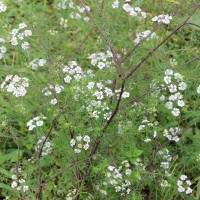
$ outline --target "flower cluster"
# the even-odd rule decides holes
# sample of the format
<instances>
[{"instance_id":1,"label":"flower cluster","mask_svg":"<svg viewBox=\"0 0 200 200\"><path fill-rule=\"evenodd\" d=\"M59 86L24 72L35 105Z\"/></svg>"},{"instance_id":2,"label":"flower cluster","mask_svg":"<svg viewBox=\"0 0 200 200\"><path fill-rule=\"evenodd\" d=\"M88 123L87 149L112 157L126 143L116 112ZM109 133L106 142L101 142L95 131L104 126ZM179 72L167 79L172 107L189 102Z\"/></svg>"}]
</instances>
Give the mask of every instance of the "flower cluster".
<instances>
[{"instance_id":1,"label":"flower cluster","mask_svg":"<svg viewBox=\"0 0 200 200\"><path fill-rule=\"evenodd\" d=\"M43 67L46 63L47 61L44 59L35 58L35 59L30 62L29 64L32 69L35 70L39 67Z\"/></svg>"},{"instance_id":2,"label":"flower cluster","mask_svg":"<svg viewBox=\"0 0 200 200\"><path fill-rule=\"evenodd\" d=\"M145 131L145 133L148 133L148 129L150 128L150 132L153 132L153 137L154 139L157 135L157 131L155 129L154 131L154 126L155 128L158 124L158 121L151 122L149 119L145 118L146 119L142 120L142 124L139 126L138 130L141 131ZM148 136L144 141L147 143L151 141L151 140Z\"/></svg>"},{"instance_id":3,"label":"flower cluster","mask_svg":"<svg viewBox=\"0 0 200 200\"><path fill-rule=\"evenodd\" d=\"M81 153L82 147L84 150L88 150L89 148L90 141L90 137L87 135L86 135L83 137L79 135L78 137L77 135L76 139L72 138L74 139L71 139L70 143L71 147L73 147L75 153L77 154Z\"/></svg>"},{"instance_id":4,"label":"flower cluster","mask_svg":"<svg viewBox=\"0 0 200 200\"><path fill-rule=\"evenodd\" d=\"M99 185L96 185L96 190L100 192L102 194L106 196L107 195L107 191L102 189L101 189Z\"/></svg>"},{"instance_id":5,"label":"flower cluster","mask_svg":"<svg viewBox=\"0 0 200 200\"><path fill-rule=\"evenodd\" d=\"M114 63L112 59L113 57L113 56L112 52L108 50L106 53L101 52L99 53L94 53L88 56L88 57L91 61L91 64L94 66L96 66L101 70L106 67L109 67Z\"/></svg>"},{"instance_id":6,"label":"flower cluster","mask_svg":"<svg viewBox=\"0 0 200 200\"><path fill-rule=\"evenodd\" d=\"M111 84L112 82L111 80L107 80L104 84L103 81L101 81L96 83L94 82L88 82L86 87L87 87L88 90L95 99L94 100L90 100L85 108L89 112L90 116L96 118L94 119L99 119L100 115L104 114L103 115L103 118L108 120L110 118L111 114L110 108L108 107L106 102L101 102L104 100L113 96L114 94L112 90L108 87L104 85L107 84Z\"/></svg>"},{"instance_id":7,"label":"flower cluster","mask_svg":"<svg viewBox=\"0 0 200 200\"><path fill-rule=\"evenodd\" d=\"M25 77L20 77L17 75L10 75L6 76L5 80L1 85L1 89L6 89L7 92L11 93L15 96L17 97L21 96L25 96L26 92L26 88L28 88L29 84L29 79Z\"/></svg>"},{"instance_id":8,"label":"flower cluster","mask_svg":"<svg viewBox=\"0 0 200 200\"><path fill-rule=\"evenodd\" d=\"M192 189L190 188L191 184L192 184L190 180L188 180L186 175L181 175L180 178L181 179L177 181L178 191L182 193L183 192L185 192L187 194L191 194L192 193Z\"/></svg>"},{"instance_id":9,"label":"flower cluster","mask_svg":"<svg viewBox=\"0 0 200 200\"><path fill-rule=\"evenodd\" d=\"M183 82L183 77L182 75L178 73L174 73L173 70L169 69L168 68L165 72L166 77L165 75L164 79L165 85L162 85L161 91L162 90L168 91L167 92L167 96L170 92L171 94L168 98L168 100L165 105L167 109L172 110L171 113L175 116L179 116L180 114L180 109L176 107L181 107L185 106L185 104L183 100L183 95L180 93L183 91L187 88L187 86L185 82ZM160 98L161 101L163 101L167 98L165 95L161 95Z\"/></svg>"},{"instance_id":10,"label":"flower cluster","mask_svg":"<svg viewBox=\"0 0 200 200\"><path fill-rule=\"evenodd\" d=\"M168 181L166 180L162 180L161 184L160 182L161 187L168 187L169 185Z\"/></svg>"},{"instance_id":11,"label":"flower cluster","mask_svg":"<svg viewBox=\"0 0 200 200\"><path fill-rule=\"evenodd\" d=\"M170 60L170 65L173 67L177 66L178 64L177 60L174 58L170 58L169 62Z\"/></svg>"},{"instance_id":12,"label":"flower cluster","mask_svg":"<svg viewBox=\"0 0 200 200\"><path fill-rule=\"evenodd\" d=\"M169 24L172 19L172 16L168 15L158 15L160 16L156 16L152 18L152 21L155 22L157 21L158 23L162 23L161 22L165 24Z\"/></svg>"},{"instance_id":13,"label":"flower cluster","mask_svg":"<svg viewBox=\"0 0 200 200\"><path fill-rule=\"evenodd\" d=\"M178 142L180 138L178 137L180 134L180 129L177 127L173 128L168 129L170 130L165 129L163 133L165 134L163 135L169 139L167 140Z\"/></svg>"},{"instance_id":14,"label":"flower cluster","mask_svg":"<svg viewBox=\"0 0 200 200\"><path fill-rule=\"evenodd\" d=\"M5 12L7 10L7 6L2 3L4 2L0 1L0 13Z\"/></svg>"},{"instance_id":15,"label":"flower cluster","mask_svg":"<svg viewBox=\"0 0 200 200\"><path fill-rule=\"evenodd\" d=\"M106 95L106 97L110 97L114 95L111 89L107 87L104 86L102 82L94 83L96 82L88 82L87 87L90 91L91 90L95 88L98 89L94 92L93 96L95 96L97 100L102 100Z\"/></svg>"},{"instance_id":16,"label":"flower cluster","mask_svg":"<svg viewBox=\"0 0 200 200\"><path fill-rule=\"evenodd\" d=\"M48 87L44 88L42 91L42 93L46 96L50 96L54 93L58 94L61 93L64 88L63 86L57 84L55 85L49 84ZM58 101L56 100L58 99L55 98L51 99L50 103L53 105L56 105Z\"/></svg>"},{"instance_id":17,"label":"flower cluster","mask_svg":"<svg viewBox=\"0 0 200 200\"><path fill-rule=\"evenodd\" d=\"M11 44L14 46L16 46L20 43L18 42L19 40L22 41L27 37L32 35L32 31L24 28L27 28L27 25L24 23L20 23L18 27L18 28L13 29L10 33L12 36L11 40ZM25 41L21 43L21 48L25 50L27 50L30 46L29 42Z\"/></svg>"},{"instance_id":18,"label":"flower cluster","mask_svg":"<svg viewBox=\"0 0 200 200\"><path fill-rule=\"evenodd\" d=\"M160 150L158 153L159 156L160 154L162 161L160 165L161 168L168 169L171 161L172 161L172 157L169 153L169 150L167 149L163 149L165 150Z\"/></svg>"},{"instance_id":19,"label":"flower cluster","mask_svg":"<svg viewBox=\"0 0 200 200\"><path fill-rule=\"evenodd\" d=\"M73 200L77 192L77 189L72 189L74 190L70 190L68 194L66 196L66 200Z\"/></svg>"},{"instance_id":20,"label":"flower cluster","mask_svg":"<svg viewBox=\"0 0 200 200\"><path fill-rule=\"evenodd\" d=\"M142 11L141 8L137 7L135 7L135 8L130 5L127 3L126 2L123 6L123 8L126 12L130 14L130 16L135 17L139 15L140 16L143 18L146 18L147 16L146 12Z\"/></svg>"},{"instance_id":21,"label":"flower cluster","mask_svg":"<svg viewBox=\"0 0 200 200\"><path fill-rule=\"evenodd\" d=\"M74 80L79 81L83 78L84 74L82 68L79 66L78 65L75 61L72 61L68 63L68 65L63 68L63 73L67 73L67 75L64 79L65 83L70 83L72 79L76 79Z\"/></svg>"},{"instance_id":22,"label":"flower cluster","mask_svg":"<svg viewBox=\"0 0 200 200\"><path fill-rule=\"evenodd\" d=\"M153 33L149 30L147 30L143 32L137 34L137 37L134 41L135 45L136 44L140 43L141 38L148 38L145 40L148 40L156 37L156 33L154 31Z\"/></svg>"},{"instance_id":23,"label":"flower cluster","mask_svg":"<svg viewBox=\"0 0 200 200\"><path fill-rule=\"evenodd\" d=\"M63 18L64 17L60 18L60 24L62 27L67 28L68 26L68 20Z\"/></svg>"},{"instance_id":24,"label":"flower cluster","mask_svg":"<svg viewBox=\"0 0 200 200\"><path fill-rule=\"evenodd\" d=\"M46 141L44 144L42 151L42 155L41 153L42 156L46 156L52 152L52 144L50 142ZM38 151L41 147L45 139L45 137L44 135L41 139L40 138L36 144L36 151Z\"/></svg>"},{"instance_id":25,"label":"flower cluster","mask_svg":"<svg viewBox=\"0 0 200 200\"><path fill-rule=\"evenodd\" d=\"M86 108L87 111L89 112L90 116L96 119L99 119L100 116L103 112L103 118L108 120L110 118L111 114L110 108L107 106L106 102L102 103L101 101L92 100L91 102L90 100L90 103Z\"/></svg>"},{"instance_id":26,"label":"flower cluster","mask_svg":"<svg viewBox=\"0 0 200 200\"><path fill-rule=\"evenodd\" d=\"M28 130L31 131L37 127L39 127L43 125L44 121L42 120L47 119L46 117L42 116L38 116L36 117L35 117L29 121L27 123Z\"/></svg>"},{"instance_id":27,"label":"flower cluster","mask_svg":"<svg viewBox=\"0 0 200 200\"><path fill-rule=\"evenodd\" d=\"M19 191L21 192L25 192L29 190L29 186L25 184L26 180L25 181L26 176L27 175L22 173L22 169L20 168L16 169L18 170L18 177L14 174L13 173L12 178L13 182L11 184L11 188L15 188ZM11 172L13 172L17 170L13 168L12 170L11 168Z\"/></svg>"},{"instance_id":28,"label":"flower cluster","mask_svg":"<svg viewBox=\"0 0 200 200\"><path fill-rule=\"evenodd\" d=\"M61 0L58 4L58 6L57 4L58 9L62 9L64 10L68 8L70 8L70 10L71 10L69 15L71 19L81 20L80 19L82 18L82 14L85 12L85 8L84 7L76 6L75 6L73 1L71 0ZM87 22L89 21L89 18L88 17L84 17L84 21ZM90 8L89 6L85 6L88 12L89 10L90 12Z\"/></svg>"},{"instance_id":29,"label":"flower cluster","mask_svg":"<svg viewBox=\"0 0 200 200\"><path fill-rule=\"evenodd\" d=\"M124 178L127 177L131 175L132 171L130 168L130 165L128 161L126 160L121 163L122 164L118 168L114 166L110 166L108 167L108 171L106 175L106 176L108 180L107 183L113 186L114 186L116 192L122 193L121 194L122 196L126 194L129 194L131 190L128 188L131 184L132 183L128 180Z\"/></svg>"},{"instance_id":30,"label":"flower cluster","mask_svg":"<svg viewBox=\"0 0 200 200\"><path fill-rule=\"evenodd\" d=\"M3 57L3 54L5 54L7 50L5 46L0 46L0 61ZM0 43L5 43L5 40L2 38L0 38Z\"/></svg>"}]
</instances>

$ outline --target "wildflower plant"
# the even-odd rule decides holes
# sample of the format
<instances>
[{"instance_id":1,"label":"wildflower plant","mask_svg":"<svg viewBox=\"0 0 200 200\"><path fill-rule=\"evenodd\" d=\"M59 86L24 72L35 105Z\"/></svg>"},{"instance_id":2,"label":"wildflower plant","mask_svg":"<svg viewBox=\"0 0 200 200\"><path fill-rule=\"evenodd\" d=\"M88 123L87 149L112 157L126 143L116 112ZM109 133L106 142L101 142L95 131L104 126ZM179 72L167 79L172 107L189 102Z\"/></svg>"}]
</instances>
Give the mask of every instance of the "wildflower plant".
<instances>
[{"instance_id":1,"label":"wildflower plant","mask_svg":"<svg viewBox=\"0 0 200 200\"><path fill-rule=\"evenodd\" d=\"M78 200L101 199L125 199L129 200L154 199L162 200L199 199L200 195L199 163L200 147L200 130L199 111L200 107L199 32L199 12L200 4L195 0L181 2L172 0L152 1L113 0L109 1L58 0L46 1L16 0L0 0L0 23L1 27L0 44L0 178L0 199L35 199L39 200L54 199Z\"/></svg>"}]
</instances>

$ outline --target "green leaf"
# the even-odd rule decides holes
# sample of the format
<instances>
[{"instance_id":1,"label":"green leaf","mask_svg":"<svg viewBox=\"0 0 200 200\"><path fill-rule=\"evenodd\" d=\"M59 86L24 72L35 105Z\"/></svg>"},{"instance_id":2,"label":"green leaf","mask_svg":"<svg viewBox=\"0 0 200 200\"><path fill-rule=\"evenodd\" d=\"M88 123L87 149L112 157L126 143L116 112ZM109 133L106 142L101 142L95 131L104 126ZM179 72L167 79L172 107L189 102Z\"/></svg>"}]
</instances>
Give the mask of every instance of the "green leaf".
<instances>
[{"instance_id":1,"label":"green leaf","mask_svg":"<svg viewBox=\"0 0 200 200\"><path fill-rule=\"evenodd\" d=\"M11 178L12 176L12 174L8 171L2 168L0 168L0 174L2 174L6 176L7 178Z\"/></svg>"},{"instance_id":2,"label":"green leaf","mask_svg":"<svg viewBox=\"0 0 200 200\"><path fill-rule=\"evenodd\" d=\"M0 188L10 191L11 189L12 188L8 185L3 183L0 183Z\"/></svg>"}]
</instances>

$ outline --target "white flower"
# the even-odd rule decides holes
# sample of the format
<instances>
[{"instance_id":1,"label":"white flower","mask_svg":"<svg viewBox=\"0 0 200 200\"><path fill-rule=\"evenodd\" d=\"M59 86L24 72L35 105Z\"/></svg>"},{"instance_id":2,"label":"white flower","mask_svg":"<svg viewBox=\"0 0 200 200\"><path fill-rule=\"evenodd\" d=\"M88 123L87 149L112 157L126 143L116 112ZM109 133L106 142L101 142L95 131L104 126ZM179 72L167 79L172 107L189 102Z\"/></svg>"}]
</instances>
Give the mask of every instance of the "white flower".
<instances>
[{"instance_id":1,"label":"white flower","mask_svg":"<svg viewBox=\"0 0 200 200\"><path fill-rule=\"evenodd\" d=\"M25 183L25 180L23 179L19 179L19 183L22 183L20 184Z\"/></svg>"},{"instance_id":2,"label":"white flower","mask_svg":"<svg viewBox=\"0 0 200 200\"><path fill-rule=\"evenodd\" d=\"M43 121L40 120L36 122L37 127L38 126L42 126L43 125Z\"/></svg>"},{"instance_id":3,"label":"white flower","mask_svg":"<svg viewBox=\"0 0 200 200\"><path fill-rule=\"evenodd\" d=\"M7 10L7 6L5 5L0 1L0 13L5 12Z\"/></svg>"},{"instance_id":4,"label":"white flower","mask_svg":"<svg viewBox=\"0 0 200 200\"><path fill-rule=\"evenodd\" d=\"M151 140L152 139L148 138L144 140L146 143L150 142Z\"/></svg>"},{"instance_id":5,"label":"white flower","mask_svg":"<svg viewBox=\"0 0 200 200\"><path fill-rule=\"evenodd\" d=\"M16 188L17 186L17 182L13 181L11 185L12 188Z\"/></svg>"},{"instance_id":6,"label":"white flower","mask_svg":"<svg viewBox=\"0 0 200 200\"><path fill-rule=\"evenodd\" d=\"M180 114L180 110L177 108L173 108L172 113L174 116L179 116Z\"/></svg>"},{"instance_id":7,"label":"white flower","mask_svg":"<svg viewBox=\"0 0 200 200\"><path fill-rule=\"evenodd\" d=\"M78 154L82 151L79 149L74 149L74 151L77 155Z\"/></svg>"},{"instance_id":8,"label":"white flower","mask_svg":"<svg viewBox=\"0 0 200 200\"><path fill-rule=\"evenodd\" d=\"M128 92L123 92L122 97L122 98L126 98L130 97L130 93Z\"/></svg>"},{"instance_id":9,"label":"white flower","mask_svg":"<svg viewBox=\"0 0 200 200\"><path fill-rule=\"evenodd\" d=\"M112 6L114 9L119 7L119 1L117 0L115 0L112 5Z\"/></svg>"},{"instance_id":10,"label":"white flower","mask_svg":"<svg viewBox=\"0 0 200 200\"><path fill-rule=\"evenodd\" d=\"M56 105L58 101L57 100L56 98L53 99L49 102L53 105Z\"/></svg>"},{"instance_id":11,"label":"white flower","mask_svg":"<svg viewBox=\"0 0 200 200\"><path fill-rule=\"evenodd\" d=\"M23 192L27 192L25 191L29 190L29 186L25 185L24 187L23 185Z\"/></svg>"},{"instance_id":12,"label":"white flower","mask_svg":"<svg viewBox=\"0 0 200 200\"><path fill-rule=\"evenodd\" d=\"M171 77L169 76L165 76L164 78L164 82L167 84L171 83Z\"/></svg>"},{"instance_id":13,"label":"white flower","mask_svg":"<svg viewBox=\"0 0 200 200\"><path fill-rule=\"evenodd\" d=\"M180 179L182 180L186 180L187 178L187 176L185 175L181 175Z\"/></svg>"},{"instance_id":14,"label":"white flower","mask_svg":"<svg viewBox=\"0 0 200 200\"><path fill-rule=\"evenodd\" d=\"M177 90L177 86L173 84L170 84L168 87L168 88L171 93L175 93Z\"/></svg>"},{"instance_id":15,"label":"white flower","mask_svg":"<svg viewBox=\"0 0 200 200\"><path fill-rule=\"evenodd\" d=\"M95 95L99 101L100 100L104 98L103 93L102 91L97 91L94 93L94 97Z\"/></svg>"},{"instance_id":16,"label":"white flower","mask_svg":"<svg viewBox=\"0 0 200 200\"><path fill-rule=\"evenodd\" d=\"M160 96L160 101L164 101L165 100L165 96L163 95Z\"/></svg>"},{"instance_id":17,"label":"white flower","mask_svg":"<svg viewBox=\"0 0 200 200\"><path fill-rule=\"evenodd\" d=\"M16 175L12 175L12 179L15 180L17 179L17 176Z\"/></svg>"},{"instance_id":18,"label":"white flower","mask_svg":"<svg viewBox=\"0 0 200 200\"><path fill-rule=\"evenodd\" d=\"M68 75L64 78L65 83L70 83L70 82L72 78Z\"/></svg>"},{"instance_id":19,"label":"white flower","mask_svg":"<svg viewBox=\"0 0 200 200\"><path fill-rule=\"evenodd\" d=\"M167 180L163 180L160 185L162 186L160 187L167 187L169 185Z\"/></svg>"},{"instance_id":20,"label":"white flower","mask_svg":"<svg viewBox=\"0 0 200 200\"><path fill-rule=\"evenodd\" d=\"M178 180L177 183L178 186L182 186L183 182L184 181Z\"/></svg>"},{"instance_id":21,"label":"white flower","mask_svg":"<svg viewBox=\"0 0 200 200\"><path fill-rule=\"evenodd\" d=\"M192 189L189 187L188 187L185 193L188 194L192 193Z\"/></svg>"},{"instance_id":22,"label":"white flower","mask_svg":"<svg viewBox=\"0 0 200 200\"><path fill-rule=\"evenodd\" d=\"M186 105L185 104L183 100L178 100L178 106L182 107Z\"/></svg>"},{"instance_id":23,"label":"white flower","mask_svg":"<svg viewBox=\"0 0 200 200\"><path fill-rule=\"evenodd\" d=\"M168 76L173 75L173 70L169 69L168 68L165 72L165 76L166 75Z\"/></svg>"},{"instance_id":24,"label":"white flower","mask_svg":"<svg viewBox=\"0 0 200 200\"><path fill-rule=\"evenodd\" d=\"M81 142L80 141L82 140L82 136L78 136L76 137L77 141Z\"/></svg>"},{"instance_id":25,"label":"white flower","mask_svg":"<svg viewBox=\"0 0 200 200\"><path fill-rule=\"evenodd\" d=\"M83 140L88 143L90 142L90 138L87 134L86 136L84 136Z\"/></svg>"},{"instance_id":26,"label":"white flower","mask_svg":"<svg viewBox=\"0 0 200 200\"><path fill-rule=\"evenodd\" d=\"M172 109L173 107L173 103L170 101L166 103L166 108L168 109Z\"/></svg>"},{"instance_id":27,"label":"white flower","mask_svg":"<svg viewBox=\"0 0 200 200\"><path fill-rule=\"evenodd\" d=\"M97 66L98 66L99 69L103 69L105 67L105 63L101 62L99 62Z\"/></svg>"},{"instance_id":28,"label":"white flower","mask_svg":"<svg viewBox=\"0 0 200 200\"><path fill-rule=\"evenodd\" d=\"M19 29L23 29L27 27L28 26L24 23L20 23L19 25Z\"/></svg>"},{"instance_id":29,"label":"white flower","mask_svg":"<svg viewBox=\"0 0 200 200\"><path fill-rule=\"evenodd\" d=\"M116 168L114 166L110 166L107 168L111 171L112 171Z\"/></svg>"},{"instance_id":30,"label":"white flower","mask_svg":"<svg viewBox=\"0 0 200 200\"><path fill-rule=\"evenodd\" d=\"M185 190L186 189L182 186L178 187L178 189L179 192L184 192Z\"/></svg>"},{"instance_id":31,"label":"white flower","mask_svg":"<svg viewBox=\"0 0 200 200\"><path fill-rule=\"evenodd\" d=\"M72 147L76 144L76 143L75 139L71 139L70 144Z\"/></svg>"},{"instance_id":32,"label":"white flower","mask_svg":"<svg viewBox=\"0 0 200 200\"><path fill-rule=\"evenodd\" d=\"M29 42L26 42L26 41L22 43L21 46L23 50L27 50L30 46Z\"/></svg>"},{"instance_id":33,"label":"white flower","mask_svg":"<svg viewBox=\"0 0 200 200\"><path fill-rule=\"evenodd\" d=\"M178 87L179 90L185 90L187 87L186 83L182 82L181 82Z\"/></svg>"},{"instance_id":34,"label":"white flower","mask_svg":"<svg viewBox=\"0 0 200 200\"><path fill-rule=\"evenodd\" d=\"M77 147L81 149L83 146L80 142L77 146L79 146Z\"/></svg>"},{"instance_id":35,"label":"white flower","mask_svg":"<svg viewBox=\"0 0 200 200\"><path fill-rule=\"evenodd\" d=\"M90 144L86 143L83 148L86 150L89 149L89 145Z\"/></svg>"}]
</instances>

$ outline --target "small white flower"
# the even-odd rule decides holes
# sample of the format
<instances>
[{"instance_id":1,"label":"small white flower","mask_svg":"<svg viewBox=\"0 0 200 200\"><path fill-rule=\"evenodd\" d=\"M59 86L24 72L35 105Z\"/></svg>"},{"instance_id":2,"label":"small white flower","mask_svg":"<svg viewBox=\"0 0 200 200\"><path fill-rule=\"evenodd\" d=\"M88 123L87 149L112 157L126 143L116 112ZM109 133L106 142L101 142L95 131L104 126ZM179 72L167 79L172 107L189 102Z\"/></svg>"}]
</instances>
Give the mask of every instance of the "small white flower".
<instances>
[{"instance_id":1,"label":"small white flower","mask_svg":"<svg viewBox=\"0 0 200 200\"><path fill-rule=\"evenodd\" d=\"M27 192L25 191L29 190L29 186L25 185L24 187L23 185L23 192Z\"/></svg>"},{"instance_id":2,"label":"small white flower","mask_svg":"<svg viewBox=\"0 0 200 200\"><path fill-rule=\"evenodd\" d=\"M17 182L13 181L15 182L12 182L11 186L12 188L16 188L17 186Z\"/></svg>"},{"instance_id":3,"label":"small white flower","mask_svg":"<svg viewBox=\"0 0 200 200\"><path fill-rule=\"evenodd\" d=\"M186 83L182 82L181 82L178 87L179 90L185 90L187 87Z\"/></svg>"},{"instance_id":4,"label":"small white flower","mask_svg":"<svg viewBox=\"0 0 200 200\"><path fill-rule=\"evenodd\" d=\"M86 150L88 150L89 149L89 145L90 144L86 143L83 148Z\"/></svg>"},{"instance_id":5,"label":"small white flower","mask_svg":"<svg viewBox=\"0 0 200 200\"><path fill-rule=\"evenodd\" d=\"M22 43L21 46L23 50L28 50L26 49L30 48L30 45L28 41L27 43L26 41Z\"/></svg>"},{"instance_id":6,"label":"small white flower","mask_svg":"<svg viewBox=\"0 0 200 200\"><path fill-rule=\"evenodd\" d=\"M126 98L130 97L130 93L128 92L123 92L122 97L122 98Z\"/></svg>"},{"instance_id":7,"label":"small white flower","mask_svg":"<svg viewBox=\"0 0 200 200\"><path fill-rule=\"evenodd\" d=\"M178 106L182 107L186 105L185 104L183 100L178 100Z\"/></svg>"},{"instance_id":8,"label":"small white flower","mask_svg":"<svg viewBox=\"0 0 200 200\"><path fill-rule=\"evenodd\" d=\"M64 79L65 83L70 83L70 82L72 79L68 74Z\"/></svg>"},{"instance_id":9,"label":"small white flower","mask_svg":"<svg viewBox=\"0 0 200 200\"><path fill-rule=\"evenodd\" d=\"M187 178L187 176L185 175L181 175L180 179L182 180L186 180Z\"/></svg>"},{"instance_id":10,"label":"small white flower","mask_svg":"<svg viewBox=\"0 0 200 200\"><path fill-rule=\"evenodd\" d=\"M43 125L43 121L39 120L36 122L37 127L38 126L42 126Z\"/></svg>"},{"instance_id":11,"label":"small white flower","mask_svg":"<svg viewBox=\"0 0 200 200\"><path fill-rule=\"evenodd\" d=\"M189 187L188 187L185 193L187 194L191 194L192 193L192 189Z\"/></svg>"},{"instance_id":12,"label":"small white flower","mask_svg":"<svg viewBox=\"0 0 200 200\"><path fill-rule=\"evenodd\" d=\"M82 151L79 149L74 149L74 151L77 155L78 154Z\"/></svg>"},{"instance_id":13,"label":"small white flower","mask_svg":"<svg viewBox=\"0 0 200 200\"><path fill-rule=\"evenodd\" d=\"M75 139L71 139L70 144L72 147L76 144L76 143Z\"/></svg>"},{"instance_id":14,"label":"small white flower","mask_svg":"<svg viewBox=\"0 0 200 200\"><path fill-rule=\"evenodd\" d=\"M180 110L177 108L173 108L172 113L174 116L179 116L180 114Z\"/></svg>"},{"instance_id":15,"label":"small white flower","mask_svg":"<svg viewBox=\"0 0 200 200\"><path fill-rule=\"evenodd\" d=\"M165 76L164 78L164 82L167 84L171 83L171 77L169 76Z\"/></svg>"},{"instance_id":16,"label":"small white flower","mask_svg":"<svg viewBox=\"0 0 200 200\"><path fill-rule=\"evenodd\" d=\"M56 105L58 101L57 100L56 98L53 99L49 102L53 105Z\"/></svg>"},{"instance_id":17,"label":"small white flower","mask_svg":"<svg viewBox=\"0 0 200 200\"><path fill-rule=\"evenodd\" d=\"M20 184L25 183L25 180L23 179L19 179L19 183L22 183Z\"/></svg>"},{"instance_id":18,"label":"small white flower","mask_svg":"<svg viewBox=\"0 0 200 200\"><path fill-rule=\"evenodd\" d=\"M116 168L114 166L110 166L107 168L111 171L112 171Z\"/></svg>"},{"instance_id":19,"label":"small white flower","mask_svg":"<svg viewBox=\"0 0 200 200\"><path fill-rule=\"evenodd\" d=\"M77 141L81 142L80 141L82 140L82 136L78 136L76 137Z\"/></svg>"},{"instance_id":20,"label":"small white flower","mask_svg":"<svg viewBox=\"0 0 200 200\"><path fill-rule=\"evenodd\" d=\"M90 138L87 134L86 136L84 136L83 140L88 143L90 142Z\"/></svg>"}]
</instances>

